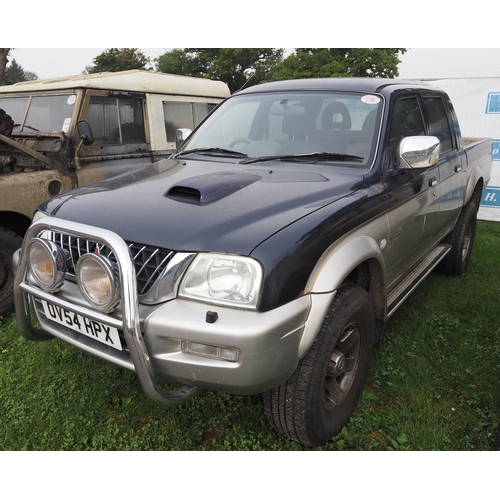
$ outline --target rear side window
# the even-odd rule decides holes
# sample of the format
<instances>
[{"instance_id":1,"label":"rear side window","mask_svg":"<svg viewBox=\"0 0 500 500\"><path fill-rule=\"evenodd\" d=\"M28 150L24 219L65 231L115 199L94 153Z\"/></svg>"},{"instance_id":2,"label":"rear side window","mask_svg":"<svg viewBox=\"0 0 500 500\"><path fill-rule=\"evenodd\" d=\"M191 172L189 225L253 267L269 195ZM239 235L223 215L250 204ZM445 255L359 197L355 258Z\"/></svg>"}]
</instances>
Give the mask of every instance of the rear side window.
<instances>
[{"instance_id":1,"label":"rear side window","mask_svg":"<svg viewBox=\"0 0 500 500\"><path fill-rule=\"evenodd\" d=\"M166 101L163 104L164 117L167 137L167 142L175 142L175 131L180 128L194 129L213 108L215 104L199 102Z\"/></svg>"},{"instance_id":2,"label":"rear side window","mask_svg":"<svg viewBox=\"0 0 500 500\"><path fill-rule=\"evenodd\" d=\"M90 125L94 136L94 145L111 145L145 143L145 138L144 119L142 107L142 100L138 99L121 97L109 97L93 96L90 100L86 118Z\"/></svg>"},{"instance_id":3,"label":"rear side window","mask_svg":"<svg viewBox=\"0 0 500 500\"><path fill-rule=\"evenodd\" d=\"M441 151L444 152L452 150L453 146L449 123L445 109L441 98L429 97L423 98L424 105L424 109L429 121L430 135L436 136L441 141Z\"/></svg>"}]
</instances>

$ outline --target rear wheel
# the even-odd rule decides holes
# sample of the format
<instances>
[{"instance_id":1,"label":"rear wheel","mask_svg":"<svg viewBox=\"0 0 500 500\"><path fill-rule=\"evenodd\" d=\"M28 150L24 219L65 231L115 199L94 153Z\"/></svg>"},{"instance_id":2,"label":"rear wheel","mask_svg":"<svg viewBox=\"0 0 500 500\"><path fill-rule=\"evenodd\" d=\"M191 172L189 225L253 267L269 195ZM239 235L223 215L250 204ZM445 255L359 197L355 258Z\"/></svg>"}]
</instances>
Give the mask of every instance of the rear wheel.
<instances>
[{"instance_id":1,"label":"rear wheel","mask_svg":"<svg viewBox=\"0 0 500 500\"><path fill-rule=\"evenodd\" d=\"M346 284L339 289L332 303L316 340L306 356L301 360L292 376L278 388L267 391L264 395L264 408L268 419L273 427L287 437L307 446L319 446L325 443L346 425L356 405L363 388L371 356L375 323L372 305L366 291L357 285Z\"/></svg>"},{"instance_id":2,"label":"rear wheel","mask_svg":"<svg viewBox=\"0 0 500 500\"><path fill-rule=\"evenodd\" d=\"M22 238L8 229L0 228L0 316L5 316L14 310L13 292L14 276L14 269L12 260L14 252L22 246Z\"/></svg>"},{"instance_id":3,"label":"rear wheel","mask_svg":"<svg viewBox=\"0 0 500 500\"><path fill-rule=\"evenodd\" d=\"M477 221L477 208L473 202L469 202L463 209L457 221L453 230L443 243L451 244L451 250L441 262L438 269L443 273L449 275L460 275L465 273L471 258L475 237Z\"/></svg>"}]
</instances>

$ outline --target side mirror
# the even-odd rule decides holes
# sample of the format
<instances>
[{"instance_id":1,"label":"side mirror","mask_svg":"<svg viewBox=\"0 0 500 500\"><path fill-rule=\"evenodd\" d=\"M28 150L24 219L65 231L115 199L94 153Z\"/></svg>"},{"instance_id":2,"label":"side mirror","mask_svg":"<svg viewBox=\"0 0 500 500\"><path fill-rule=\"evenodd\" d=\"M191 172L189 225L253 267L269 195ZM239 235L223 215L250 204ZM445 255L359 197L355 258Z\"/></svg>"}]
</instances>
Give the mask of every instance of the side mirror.
<instances>
[{"instance_id":1,"label":"side mirror","mask_svg":"<svg viewBox=\"0 0 500 500\"><path fill-rule=\"evenodd\" d=\"M83 145L88 146L93 144L94 140L91 128L89 123L85 120L82 120L77 123L77 127L79 134L80 138L82 141Z\"/></svg>"},{"instance_id":2,"label":"side mirror","mask_svg":"<svg viewBox=\"0 0 500 500\"><path fill-rule=\"evenodd\" d=\"M183 128L178 128L180 129L176 129L175 135L176 149L178 149L181 144L188 138L192 131L191 129Z\"/></svg>"},{"instance_id":3,"label":"side mirror","mask_svg":"<svg viewBox=\"0 0 500 500\"><path fill-rule=\"evenodd\" d=\"M438 138L433 136L411 136L402 139L399 145L396 162L397 161L397 169L415 169L428 168L437 164L439 159L440 151L440 142Z\"/></svg>"}]
</instances>

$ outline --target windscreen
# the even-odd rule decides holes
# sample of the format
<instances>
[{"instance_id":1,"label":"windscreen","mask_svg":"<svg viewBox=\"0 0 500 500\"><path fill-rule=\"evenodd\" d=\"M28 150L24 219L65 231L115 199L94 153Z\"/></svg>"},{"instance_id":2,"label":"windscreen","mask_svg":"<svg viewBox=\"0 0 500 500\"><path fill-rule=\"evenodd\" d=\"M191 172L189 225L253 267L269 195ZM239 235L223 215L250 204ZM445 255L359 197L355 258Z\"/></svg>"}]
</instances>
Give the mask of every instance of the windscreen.
<instances>
[{"instance_id":1,"label":"windscreen","mask_svg":"<svg viewBox=\"0 0 500 500\"><path fill-rule=\"evenodd\" d=\"M58 134L62 132L68 133L73 115L76 99L76 95L50 95L52 96L12 97L0 97L0 108L4 110L14 121L14 125L13 134Z\"/></svg>"},{"instance_id":2,"label":"windscreen","mask_svg":"<svg viewBox=\"0 0 500 500\"><path fill-rule=\"evenodd\" d=\"M378 124L383 100L379 96L354 93L310 92L292 93L284 92L266 94L260 93L237 96L229 99L221 105L183 145L180 152L203 148L219 148L239 152L250 158L270 156L305 155L312 153L327 153L339 156L335 159L325 160L366 166L373 158L378 132Z\"/></svg>"}]
</instances>

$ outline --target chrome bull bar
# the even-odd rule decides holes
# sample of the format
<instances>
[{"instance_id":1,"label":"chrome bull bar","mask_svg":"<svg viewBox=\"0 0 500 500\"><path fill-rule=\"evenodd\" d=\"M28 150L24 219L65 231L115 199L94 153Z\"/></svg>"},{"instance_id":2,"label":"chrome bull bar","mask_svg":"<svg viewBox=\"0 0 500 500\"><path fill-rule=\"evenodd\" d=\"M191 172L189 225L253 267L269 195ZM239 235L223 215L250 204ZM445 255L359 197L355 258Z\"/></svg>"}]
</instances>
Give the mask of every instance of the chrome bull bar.
<instances>
[{"instance_id":1,"label":"chrome bull bar","mask_svg":"<svg viewBox=\"0 0 500 500\"><path fill-rule=\"evenodd\" d=\"M97 243L106 245L113 249L116 257L120 273L122 317L122 325L124 336L136 373L145 392L152 400L165 406L175 406L197 394L203 390L198 387L185 385L176 390L166 390L158 382L155 377L150 357L141 333L135 268L130 257L128 246L123 239L114 232L79 223L48 217L44 217L34 222L27 231L20 254L16 256L17 266L14 288L15 307L18 327L22 335L31 340L46 340L53 337L34 328L31 322L28 304L24 303L24 293L30 291L32 287L26 285L28 276L27 249L29 241L47 230L63 231L71 235L83 238L91 238Z\"/></svg>"}]
</instances>

